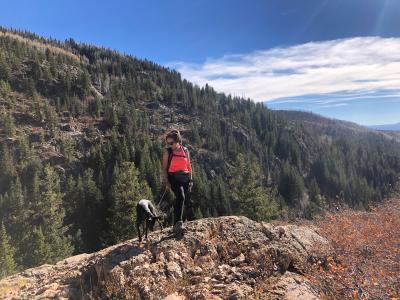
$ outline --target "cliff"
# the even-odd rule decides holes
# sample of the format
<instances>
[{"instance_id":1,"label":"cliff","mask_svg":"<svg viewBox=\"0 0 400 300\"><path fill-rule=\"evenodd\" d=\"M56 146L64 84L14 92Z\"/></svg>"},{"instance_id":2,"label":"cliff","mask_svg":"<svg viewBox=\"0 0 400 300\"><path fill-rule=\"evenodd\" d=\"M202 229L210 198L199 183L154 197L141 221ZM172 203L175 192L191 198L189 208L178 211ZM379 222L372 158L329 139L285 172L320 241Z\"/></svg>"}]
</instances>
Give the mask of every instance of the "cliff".
<instances>
[{"instance_id":1,"label":"cliff","mask_svg":"<svg viewBox=\"0 0 400 300\"><path fill-rule=\"evenodd\" d=\"M307 264L315 260L313 249L322 247L329 249L328 241L316 233L312 226L278 225L255 222L243 217L225 217L202 219L187 223L187 231L182 237L172 236L169 228L151 233L147 241L141 244L135 238L91 254L83 254L71 257L52 265L43 265L6 278L0 281L0 299L262 299L319 299L319 289L303 275Z\"/></svg>"}]
</instances>

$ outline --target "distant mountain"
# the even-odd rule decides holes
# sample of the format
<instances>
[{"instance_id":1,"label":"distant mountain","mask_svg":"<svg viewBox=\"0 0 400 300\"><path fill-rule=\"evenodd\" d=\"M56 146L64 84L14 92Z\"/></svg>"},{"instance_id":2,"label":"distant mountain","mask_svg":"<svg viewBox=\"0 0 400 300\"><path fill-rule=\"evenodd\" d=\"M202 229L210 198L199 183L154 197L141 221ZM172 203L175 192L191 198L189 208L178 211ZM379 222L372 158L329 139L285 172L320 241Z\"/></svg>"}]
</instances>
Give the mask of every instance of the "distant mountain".
<instances>
[{"instance_id":1,"label":"distant mountain","mask_svg":"<svg viewBox=\"0 0 400 300\"><path fill-rule=\"evenodd\" d=\"M282 110L276 110L277 114L285 118L290 121L300 124L309 130L311 130L314 135L327 135L332 137L340 135L354 135L354 134L367 136L370 135L379 135L385 138L392 140L400 141L400 132L398 135L396 131L391 131L384 129L377 129L370 126L366 127L349 121L328 118L311 112Z\"/></svg>"},{"instance_id":2,"label":"distant mountain","mask_svg":"<svg viewBox=\"0 0 400 300\"><path fill-rule=\"evenodd\" d=\"M367 126L370 128L376 129L376 130L393 131L400 131L400 121L399 123L391 124L379 125L375 125Z\"/></svg>"},{"instance_id":3,"label":"distant mountain","mask_svg":"<svg viewBox=\"0 0 400 300\"><path fill-rule=\"evenodd\" d=\"M332 130L334 129L339 130L343 130L348 133L350 132L365 133L373 131L368 128L352 122L330 118L324 117L320 115L310 112L291 110L275 110L277 114L283 116L291 121L295 121L300 122L307 126L313 125L321 129Z\"/></svg>"}]
</instances>

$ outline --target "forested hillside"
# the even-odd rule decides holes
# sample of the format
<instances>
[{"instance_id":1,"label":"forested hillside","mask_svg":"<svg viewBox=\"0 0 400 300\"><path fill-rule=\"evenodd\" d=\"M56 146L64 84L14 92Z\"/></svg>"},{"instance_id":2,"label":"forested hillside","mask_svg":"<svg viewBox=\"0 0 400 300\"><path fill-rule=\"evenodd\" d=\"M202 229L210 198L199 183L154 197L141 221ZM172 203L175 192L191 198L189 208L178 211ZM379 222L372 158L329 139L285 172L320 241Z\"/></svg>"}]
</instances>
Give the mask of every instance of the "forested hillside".
<instances>
[{"instance_id":1,"label":"forested hillside","mask_svg":"<svg viewBox=\"0 0 400 300\"><path fill-rule=\"evenodd\" d=\"M14 31L2 28L0 32L0 191L0 277L24 268L57 261L74 253L89 252L134 236L135 204L141 198L159 199L164 190L161 180L161 156L166 147L163 137L167 130L176 128L180 130L192 156L194 171L194 188L190 203L197 217L228 215L244 215L256 220L268 220L272 218L311 217L334 202L362 208L372 201L381 201L396 185L400 170L400 144L381 134L371 132L363 133L342 131L340 127L334 127L335 134L310 129L252 101L215 92L210 86L199 87L181 78L179 73L146 60L142 60L110 50L76 42L70 39L63 42L41 38L31 33ZM170 194L162 204L167 212L173 201Z\"/></svg>"}]
</instances>

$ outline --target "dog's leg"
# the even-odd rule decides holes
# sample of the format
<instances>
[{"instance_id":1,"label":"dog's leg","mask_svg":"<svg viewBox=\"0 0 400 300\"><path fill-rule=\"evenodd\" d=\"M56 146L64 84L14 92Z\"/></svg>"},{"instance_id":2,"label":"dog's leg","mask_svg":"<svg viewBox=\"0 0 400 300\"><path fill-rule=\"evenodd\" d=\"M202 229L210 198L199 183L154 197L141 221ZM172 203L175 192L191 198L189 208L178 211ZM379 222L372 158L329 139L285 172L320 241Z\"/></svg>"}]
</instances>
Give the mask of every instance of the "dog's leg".
<instances>
[{"instance_id":1,"label":"dog's leg","mask_svg":"<svg viewBox=\"0 0 400 300\"><path fill-rule=\"evenodd\" d=\"M139 243L140 243L142 239L141 238L140 225L137 221L136 226L137 226L138 238Z\"/></svg>"},{"instance_id":2,"label":"dog's leg","mask_svg":"<svg viewBox=\"0 0 400 300\"><path fill-rule=\"evenodd\" d=\"M148 227L148 220L146 219L145 223L144 221L145 231L145 236L147 242Z\"/></svg>"}]
</instances>

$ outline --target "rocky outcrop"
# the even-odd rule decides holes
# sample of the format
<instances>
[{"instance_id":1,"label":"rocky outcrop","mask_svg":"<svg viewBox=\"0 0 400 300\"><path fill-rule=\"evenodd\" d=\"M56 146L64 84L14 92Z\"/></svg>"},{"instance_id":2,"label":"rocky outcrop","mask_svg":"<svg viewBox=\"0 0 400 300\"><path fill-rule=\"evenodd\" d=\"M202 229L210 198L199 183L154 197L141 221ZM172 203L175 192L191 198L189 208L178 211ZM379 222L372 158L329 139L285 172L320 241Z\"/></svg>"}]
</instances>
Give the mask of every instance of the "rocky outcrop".
<instances>
[{"instance_id":1,"label":"rocky outcrop","mask_svg":"<svg viewBox=\"0 0 400 300\"><path fill-rule=\"evenodd\" d=\"M4 279L0 283L0 299L7 299L318 299L319 290L302 275L304 267L312 253L312 247L318 244L328 245L327 241L316 233L314 229L292 225L280 226L252 221L244 217L235 217L231 216L198 220L186 224L187 232L182 236L170 236L168 228L162 232L153 232L145 243L141 244L135 238L92 254L83 254L71 257L52 265L44 265Z\"/></svg>"}]
</instances>

